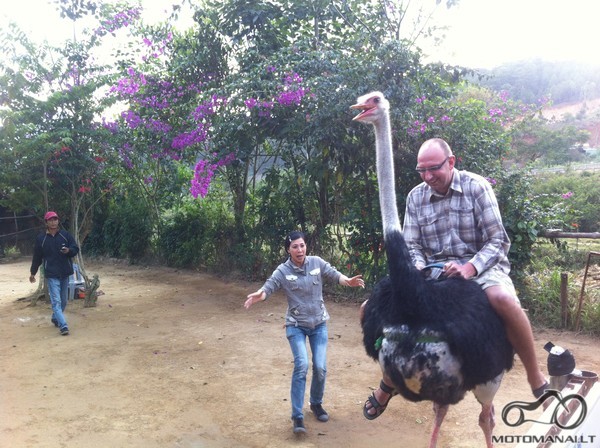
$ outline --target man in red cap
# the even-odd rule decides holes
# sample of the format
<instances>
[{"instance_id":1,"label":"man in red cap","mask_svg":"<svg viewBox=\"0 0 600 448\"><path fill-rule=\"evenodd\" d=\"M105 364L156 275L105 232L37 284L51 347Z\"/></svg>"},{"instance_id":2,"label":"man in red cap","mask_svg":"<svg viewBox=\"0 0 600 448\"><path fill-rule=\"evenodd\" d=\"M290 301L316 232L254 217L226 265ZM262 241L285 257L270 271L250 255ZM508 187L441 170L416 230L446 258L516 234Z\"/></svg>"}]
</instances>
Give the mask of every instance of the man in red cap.
<instances>
[{"instance_id":1,"label":"man in red cap","mask_svg":"<svg viewBox=\"0 0 600 448\"><path fill-rule=\"evenodd\" d=\"M48 211L44 217L47 232L39 234L36 238L33 257L30 272L30 282L34 284L36 274L40 265L44 262L44 272L47 282L53 314L51 320L54 325L59 328L60 334L65 336L69 334L69 329L64 314L67 303L68 293L69 276L73 274L73 267L72 258L78 254L79 249L72 235L68 231L59 229L59 218L56 212Z\"/></svg>"}]
</instances>

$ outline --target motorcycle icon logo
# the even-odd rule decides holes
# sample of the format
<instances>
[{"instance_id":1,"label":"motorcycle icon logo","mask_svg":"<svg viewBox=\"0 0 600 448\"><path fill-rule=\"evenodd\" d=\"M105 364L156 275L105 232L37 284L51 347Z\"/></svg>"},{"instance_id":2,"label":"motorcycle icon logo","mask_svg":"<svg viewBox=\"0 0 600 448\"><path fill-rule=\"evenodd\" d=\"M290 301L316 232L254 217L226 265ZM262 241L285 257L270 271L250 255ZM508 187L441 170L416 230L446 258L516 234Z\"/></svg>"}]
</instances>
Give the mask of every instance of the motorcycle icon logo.
<instances>
[{"instance_id":1,"label":"motorcycle icon logo","mask_svg":"<svg viewBox=\"0 0 600 448\"><path fill-rule=\"evenodd\" d=\"M515 427L527 422L541 423L550 425L555 423L559 428L567 430L575 428L584 421L587 414L587 405L583 397L578 394L571 394L563 397L560 391L549 389L543 395L533 402L516 401L508 403L504 408L502 412L502 419L507 426ZM550 422L546 422L525 418L525 411L532 411L540 407L547 399L552 397L557 399L554 404L554 410L551 415ZM513 421L508 414L515 410L517 411L517 418ZM561 418L563 411L572 418L565 419ZM571 422L573 416L578 416ZM579 406L574 401L578 402Z\"/></svg>"}]
</instances>

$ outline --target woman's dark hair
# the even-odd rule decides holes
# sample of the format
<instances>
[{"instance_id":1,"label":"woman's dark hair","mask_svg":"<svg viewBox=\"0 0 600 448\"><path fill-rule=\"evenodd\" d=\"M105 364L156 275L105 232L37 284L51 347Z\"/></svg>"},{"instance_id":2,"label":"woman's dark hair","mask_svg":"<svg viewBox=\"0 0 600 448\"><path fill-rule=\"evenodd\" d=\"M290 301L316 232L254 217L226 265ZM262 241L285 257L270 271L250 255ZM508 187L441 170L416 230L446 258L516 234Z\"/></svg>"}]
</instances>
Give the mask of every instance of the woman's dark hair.
<instances>
[{"instance_id":1,"label":"woman's dark hair","mask_svg":"<svg viewBox=\"0 0 600 448\"><path fill-rule=\"evenodd\" d=\"M300 238L304 239L306 242L306 238L304 233L300 231L291 231L285 239L285 243L284 245L286 253L287 253L291 244L291 242Z\"/></svg>"}]
</instances>

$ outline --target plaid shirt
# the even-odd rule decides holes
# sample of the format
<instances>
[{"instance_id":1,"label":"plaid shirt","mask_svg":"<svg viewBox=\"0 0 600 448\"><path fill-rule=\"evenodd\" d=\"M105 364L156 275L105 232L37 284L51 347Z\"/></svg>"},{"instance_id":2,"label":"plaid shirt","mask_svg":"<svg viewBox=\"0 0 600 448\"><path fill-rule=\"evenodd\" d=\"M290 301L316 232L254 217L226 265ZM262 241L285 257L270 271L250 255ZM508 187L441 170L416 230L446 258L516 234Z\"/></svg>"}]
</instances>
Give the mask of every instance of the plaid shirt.
<instances>
[{"instance_id":1,"label":"plaid shirt","mask_svg":"<svg viewBox=\"0 0 600 448\"><path fill-rule=\"evenodd\" d=\"M489 182L479 175L454 169L452 181L448 192L444 197L438 194L424 182L415 187L408 195L404 220L404 228L403 233L414 264L422 266L431 263L453 260L462 263L472 262L479 275L496 264L507 275L511 269L507 256L510 246L510 241L504 227L495 195Z\"/></svg>"}]
</instances>

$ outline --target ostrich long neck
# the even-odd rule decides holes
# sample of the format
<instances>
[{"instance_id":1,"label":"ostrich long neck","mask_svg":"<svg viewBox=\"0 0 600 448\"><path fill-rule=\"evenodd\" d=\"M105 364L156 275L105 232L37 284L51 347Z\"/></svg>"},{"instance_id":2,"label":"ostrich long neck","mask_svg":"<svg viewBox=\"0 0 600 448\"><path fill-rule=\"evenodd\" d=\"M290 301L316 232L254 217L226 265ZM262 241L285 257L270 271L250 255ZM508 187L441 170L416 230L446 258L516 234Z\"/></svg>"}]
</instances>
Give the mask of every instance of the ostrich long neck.
<instances>
[{"instance_id":1,"label":"ostrich long neck","mask_svg":"<svg viewBox=\"0 0 600 448\"><path fill-rule=\"evenodd\" d=\"M376 148L376 162L379 191L380 205L382 215L384 238L389 235L391 231L401 232L401 228L396 201L394 169L391 135L389 115L385 113L382 119L373 123L375 132Z\"/></svg>"}]
</instances>

